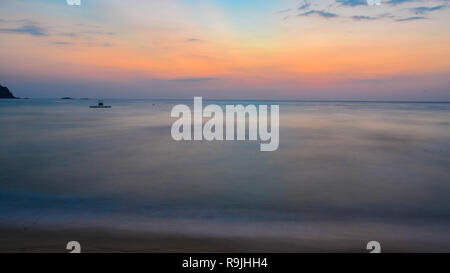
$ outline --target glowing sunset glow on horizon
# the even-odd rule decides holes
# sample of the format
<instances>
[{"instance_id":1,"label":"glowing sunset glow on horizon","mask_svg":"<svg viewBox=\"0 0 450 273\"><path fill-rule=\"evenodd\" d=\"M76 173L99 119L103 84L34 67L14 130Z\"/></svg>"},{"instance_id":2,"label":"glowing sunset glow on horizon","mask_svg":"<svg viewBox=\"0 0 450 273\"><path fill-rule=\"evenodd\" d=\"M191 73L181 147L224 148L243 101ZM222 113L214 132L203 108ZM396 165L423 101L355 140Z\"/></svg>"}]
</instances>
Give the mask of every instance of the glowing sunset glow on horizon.
<instances>
[{"instance_id":1,"label":"glowing sunset glow on horizon","mask_svg":"<svg viewBox=\"0 0 450 273\"><path fill-rule=\"evenodd\" d=\"M11 87L19 96L42 97L59 97L65 84L71 90L79 90L72 96L139 98L188 98L196 95L208 98L303 99L397 99L420 100L450 100L450 11L447 1L412 1L401 4L383 2L382 6L350 5L343 1L320 0L316 1L194 1L137 1L101 0L83 1L81 6L68 6L63 0L31 1L17 1L5 0L0 3L0 83ZM35 86L43 86L36 91Z\"/></svg>"}]
</instances>

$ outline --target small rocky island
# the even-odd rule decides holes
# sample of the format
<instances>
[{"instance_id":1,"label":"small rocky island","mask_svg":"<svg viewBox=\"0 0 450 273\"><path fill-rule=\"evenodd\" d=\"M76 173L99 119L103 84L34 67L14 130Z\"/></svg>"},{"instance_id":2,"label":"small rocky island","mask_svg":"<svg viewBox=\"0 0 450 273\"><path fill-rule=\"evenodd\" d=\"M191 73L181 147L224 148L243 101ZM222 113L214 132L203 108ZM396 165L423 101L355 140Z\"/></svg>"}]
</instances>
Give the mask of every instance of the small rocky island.
<instances>
[{"instance_id":1,"label":"small rocky island","mask_svg":"<svg viewBox=\"0 0 450 273\"><path fill-rule=\"evenodd\" d=\"M1 85L0 86L0 99L16 99L16 97L12 94L8 88Z\"/></svg>"}]
</instances>

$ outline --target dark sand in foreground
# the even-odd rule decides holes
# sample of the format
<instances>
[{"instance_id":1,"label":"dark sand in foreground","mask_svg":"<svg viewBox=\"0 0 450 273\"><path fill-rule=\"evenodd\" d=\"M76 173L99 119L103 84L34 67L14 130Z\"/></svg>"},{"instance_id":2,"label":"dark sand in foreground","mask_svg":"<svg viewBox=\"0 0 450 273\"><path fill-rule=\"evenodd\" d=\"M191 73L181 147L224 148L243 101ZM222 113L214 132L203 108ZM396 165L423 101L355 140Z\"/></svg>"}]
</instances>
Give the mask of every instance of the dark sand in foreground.
<instances>
[{"instance_id":1,"label":"dark sand in foreground","mask_svg":"<svg viewBox=\"0 0 450 273\"><path fill-rule=\"evenodd\" d=\"M333 241L321 241L304 239L300 240L295 240L287 238L238 238L210 237L175 234L140 233L121 231L79 230L61 230L57 231L0 229L0 252L27 253L45 253L50 252L67 253L66 244L70 241L79 241L82 246L82 252L89 253L170 253L223 253L268 252L287 253L316 252L368 252L365 248L367 242L355 240ZM450 246L445 243L432 245L417 241L382 241L382 252L450 252Z\"/></svg>"}]
</instances>

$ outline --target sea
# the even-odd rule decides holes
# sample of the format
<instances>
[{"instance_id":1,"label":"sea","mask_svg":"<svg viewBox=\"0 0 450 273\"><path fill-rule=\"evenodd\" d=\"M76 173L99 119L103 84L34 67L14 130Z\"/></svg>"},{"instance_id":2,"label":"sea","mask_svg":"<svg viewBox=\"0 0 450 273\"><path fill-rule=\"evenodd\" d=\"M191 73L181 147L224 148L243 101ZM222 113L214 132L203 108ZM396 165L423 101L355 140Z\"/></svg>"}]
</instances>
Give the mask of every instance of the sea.
<instances>
[{"instance_id":1,"label":"sea","mask_svg":"<svg viewBox=\"0 0 450 273\"><path fill-rule=\"evenodd\" d=\"M17 100L0 100L0 228L17 229L47 229L52 230L94 228L100 230L123 230L129 232L146 232L241 238L264 238L337 242L362 241L379 241L414 242L431 250L450 251L450 103L437 102L341 101L242 101L204 100L203 104L234 105L264 104L280 106L280 131L279 149L272 152L260 152L260 141L173 141L170 129L174 121L170 116L171 108L179 103L193 106L193 100L136 100L114 99L104 101L111 109L91 109L97 100L21 99Z\"/></svg>"}]
</instances>

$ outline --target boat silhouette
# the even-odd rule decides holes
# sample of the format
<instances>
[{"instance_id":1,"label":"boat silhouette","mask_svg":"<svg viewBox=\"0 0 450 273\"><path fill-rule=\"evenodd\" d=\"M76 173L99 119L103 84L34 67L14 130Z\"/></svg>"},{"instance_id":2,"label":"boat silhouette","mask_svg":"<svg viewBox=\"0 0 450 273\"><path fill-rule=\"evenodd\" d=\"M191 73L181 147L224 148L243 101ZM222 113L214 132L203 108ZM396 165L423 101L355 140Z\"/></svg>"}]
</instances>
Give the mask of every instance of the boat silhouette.
<instances>
[{"instance_id":1,"label":"boat silhouette","mask_svg":"<svg viewBox=\"0 0 450 273\"><path fill-rule=\"evenodd\" d=\"M104 105L104 101L103 100L99 100L98 103L98 105L92 106L89 107L91 108L112 108L112 106Z\"/></svg>"}]
</instances>

